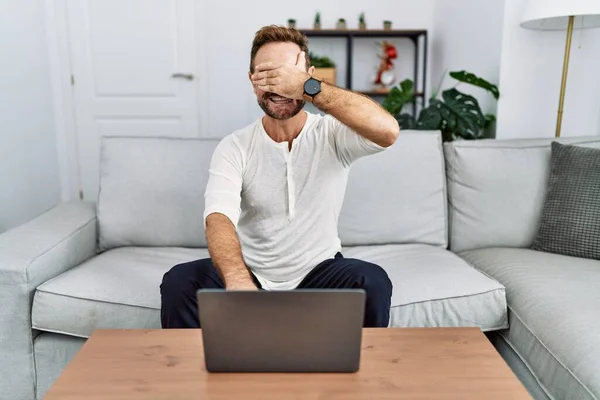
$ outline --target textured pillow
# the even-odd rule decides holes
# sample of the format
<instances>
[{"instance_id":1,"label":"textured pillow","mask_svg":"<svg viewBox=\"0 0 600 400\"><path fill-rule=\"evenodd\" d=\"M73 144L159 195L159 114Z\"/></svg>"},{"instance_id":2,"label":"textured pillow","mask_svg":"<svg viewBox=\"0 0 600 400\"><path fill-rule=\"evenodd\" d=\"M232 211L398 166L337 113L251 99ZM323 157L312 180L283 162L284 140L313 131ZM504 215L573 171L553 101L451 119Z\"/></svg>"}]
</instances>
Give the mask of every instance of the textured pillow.
<instances>
[{"instance_id":1,"label":"textured pillow","mask_svg":"<svg viewBox=\"0 0 600 400\"><path fill-rule=\"evenodd\" d=\"M557 143L553 141L551 149L551 168L547 192L537 235L531 249L547 252L583 258L600 259L600 149L595 149Z\"/></svg>"}]
</instances>

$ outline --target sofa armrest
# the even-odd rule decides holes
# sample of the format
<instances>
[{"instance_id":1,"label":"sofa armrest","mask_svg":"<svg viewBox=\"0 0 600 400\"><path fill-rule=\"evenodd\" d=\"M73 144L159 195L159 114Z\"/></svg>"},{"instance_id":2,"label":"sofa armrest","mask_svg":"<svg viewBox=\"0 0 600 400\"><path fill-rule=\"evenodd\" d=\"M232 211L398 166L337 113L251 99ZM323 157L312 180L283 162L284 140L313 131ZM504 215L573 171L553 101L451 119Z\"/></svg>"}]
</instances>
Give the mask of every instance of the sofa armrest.
<instances>
[{"instance_id":1,"label":"sofa armrest","mask_svg":"<svg viewBox=\"0 0 600 400\"><path fill-rule=\"evenodd\" d=\"M78 202L76 203L61 203L40 216L22 225L0 235L0 377L0 393L10 393L12 399L33 399L35 395L35 372L33 356L33 333L31 327L31 304L35 290L42 283L70 269L96 254L97 242L95 207L91 204Z\"/></svg>"}]
</instances>

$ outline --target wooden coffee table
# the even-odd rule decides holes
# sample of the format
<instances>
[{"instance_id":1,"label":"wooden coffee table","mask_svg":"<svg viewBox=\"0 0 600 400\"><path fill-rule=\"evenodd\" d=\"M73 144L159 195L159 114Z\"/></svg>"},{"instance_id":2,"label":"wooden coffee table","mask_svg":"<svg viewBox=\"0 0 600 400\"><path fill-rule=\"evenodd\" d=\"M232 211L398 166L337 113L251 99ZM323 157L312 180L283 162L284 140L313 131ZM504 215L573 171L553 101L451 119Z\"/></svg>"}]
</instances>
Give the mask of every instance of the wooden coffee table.
<instances>
[{"instance_id":1,"label":"wooden coffee table","mask_svg":"<svg viewBox=\"0 0 600 400\"><path fill-rule=\"evenodd\" d=\"M78 399L154 399L174 400L195 399L260 399L275 400L296 399L325 400L370 399L531 399L527 392L481 331L473 328L389 328L385 329L364 329L360 371L352 373L208 373L204 366L201 330L96 330L43 398L49 400Z\"/></svg>"}]
</instances>

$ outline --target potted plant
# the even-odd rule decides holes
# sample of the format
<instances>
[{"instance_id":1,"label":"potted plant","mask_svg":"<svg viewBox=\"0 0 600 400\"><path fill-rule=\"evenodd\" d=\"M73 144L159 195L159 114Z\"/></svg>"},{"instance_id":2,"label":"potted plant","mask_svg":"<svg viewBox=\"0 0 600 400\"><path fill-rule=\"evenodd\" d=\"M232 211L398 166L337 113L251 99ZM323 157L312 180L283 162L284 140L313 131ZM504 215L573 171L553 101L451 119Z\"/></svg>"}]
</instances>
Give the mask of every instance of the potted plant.
<instances>
[{"instance_id":1,"label":"potted plant","mask_svg":"<svg viewBox=\"0 0 600 400\"><path fill-rule=\"evenodd\" d=\"M321 28L321 23L320 12L317 12L315 16L314 21L313 27L316 31L317 30Z\"/></svg>"},{"instance_id":2,"label":"potted plant","mask_svg":"<svg viewBox=\"0 0 600 400\"><path fill-rule=\"evenodd\" d=\"M330 58L325 56L321 57L316 55L313 53L309 53L310 62L315 68L314 76L319 79L327 83L334 85L336 85L336 65Z\"/></svg>"},{"instance_id":3,"label":"potted plant","mask_svg":"<svg viewBox=\"0 0 600 400\"><path fill-rule=\"evenodd\" d=\"M470 140L492 137L489 127L497 120L493 114L484 115L478 103L477 99L456 89L460 83L466 83L480 88L490 93L495 99L499 99L500 93L497 86L471 73L464 71L455 71L448 74L458 82L455 86L442 92L439 99L438 95L443 79L439 83L438 88L429 100L429 104L422 109L417 117L407 113L402 112L403 107L415 100L413 81L409 79L403 81L397 86L393 88L381 105L389 112L396 117L402 129L430 130L440 130L444 141L448 142L459 139Z\"/></svg>"},{"instance_id":4,"label":"potted plant","mask_svg":"<svg viewBox=\"0 0 600 400\"><path fill-rule=\"evenodd\" d=\"M384 30L390 30L392 27L392 21L388 20L385 20L383 23L384 26Z\"/></svg>"},{"instance_id":5,"label":"potted plant","mask_svg":"<svg viewBox=\"0 0 600 400\"><path fill-rule=\"evenodd\" d=\"M296 27L296 20L294 19L288 19L288 27L291 28L295 29Z\"/></svg>"},{"instance_id":6,"label":"potted plant","mask_svg":"<svg viewBox=\"0 0 600 400\"><path fill-rule=\"evenodd\" d=\"M346 29L346 20L344 18L340 18L337 23L337 29Z\"/></svg>"},{"instance_id":7,"label":"potted plant","mask_svg":"<svg viewBox=\"0 0 600 400\"><path fill-rule=\"evenodd\" d=\"M365 13L363 12L361 12L359 16L359 29L364 30L366 30L367 26L366 27Z\"/></svg>"}]
</instances>

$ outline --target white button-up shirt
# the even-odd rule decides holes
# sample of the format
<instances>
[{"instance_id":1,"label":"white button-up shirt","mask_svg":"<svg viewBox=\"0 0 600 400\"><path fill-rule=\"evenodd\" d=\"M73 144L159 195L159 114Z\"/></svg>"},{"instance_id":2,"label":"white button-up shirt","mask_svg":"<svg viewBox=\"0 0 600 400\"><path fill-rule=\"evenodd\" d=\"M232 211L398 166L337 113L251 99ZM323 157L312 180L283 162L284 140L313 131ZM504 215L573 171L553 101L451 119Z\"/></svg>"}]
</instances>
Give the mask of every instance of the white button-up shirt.
<instances>
[{"instance_id":1,"label":"white button-up shirt","mask_svg":"<svg viewBox=\"0 0 600 400\"><path fill-rule=\"evenodd\" d=\"M286 290L295 288L310 271L321 262L334 256L342 248L337 229L339 214L342 206L349 169L353 161L363 156L376 153L386 149L359 135L331 116L308 113L308 118L299 135L294 139L290 150L288 142L276 142L268 136L260 119L250 125L223 138L213 154L205 196L204 218L216 212L226 215L236 228L242 249L244 261L266 290Z\"/></svg>"}]
</instances>

